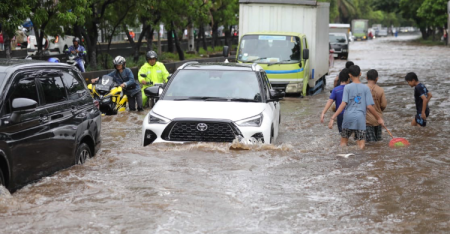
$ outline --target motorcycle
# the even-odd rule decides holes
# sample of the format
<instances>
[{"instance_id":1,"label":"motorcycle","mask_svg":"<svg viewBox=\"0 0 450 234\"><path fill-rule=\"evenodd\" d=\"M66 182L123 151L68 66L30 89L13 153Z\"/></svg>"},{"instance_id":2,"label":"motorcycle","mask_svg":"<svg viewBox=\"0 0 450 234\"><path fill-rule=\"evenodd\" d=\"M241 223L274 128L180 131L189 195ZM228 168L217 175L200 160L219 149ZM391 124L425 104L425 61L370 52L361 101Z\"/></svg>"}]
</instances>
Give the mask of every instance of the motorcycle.
<instances>
[{"instance_id":1,"label":"motorcycle","mask_svg":"<svg viewBox=\"0 0 450 234\"><path fill-rule=\"evenodd\" d=\"M150 93L153 92L148 90L153 87L158 87L162 88L162 89L159 89L159 95L162 93L163 88L164 89L165 85L164 83L157 83L149 82L151 83L146 83L154 86L148 87L145 90L144 88L144 93L145 93L148 99L147 103L148 107L153 108L153 107L159 99L160 98L155 98L150 96ZM148 76L145 74L140 74L141 77L145 78Z\"/></svg>"},{"instance_id":2,"label":"motorcycle","mask_svg":"<svg viewBox=\"0 0 450 234\"><path fill-rule=\"evenodd\" d=\"M66 63L75 67L79 70L81 71L80 67L79 66L77 61L79 57L80 58L77 54L73 54L71 53L68 57ZM83 66L85 66L85 62L83 58L82 60L83 62Z\"/></svg>"},{"instance_id":3,"label":"motorcycle","mask_svg":"<svg viewBox=\"0 0 450 234\"><path fill-rule=\"evenodd\" d=\"M107 115L115 115L119 112L126 111L126 107L128 100L127 96L123 93L123 89L118 84L114 82L113 77L105 75L95 84L89 84L88 88L94 100L98 102L100 113Z\"/></svg>"}]
</instances>

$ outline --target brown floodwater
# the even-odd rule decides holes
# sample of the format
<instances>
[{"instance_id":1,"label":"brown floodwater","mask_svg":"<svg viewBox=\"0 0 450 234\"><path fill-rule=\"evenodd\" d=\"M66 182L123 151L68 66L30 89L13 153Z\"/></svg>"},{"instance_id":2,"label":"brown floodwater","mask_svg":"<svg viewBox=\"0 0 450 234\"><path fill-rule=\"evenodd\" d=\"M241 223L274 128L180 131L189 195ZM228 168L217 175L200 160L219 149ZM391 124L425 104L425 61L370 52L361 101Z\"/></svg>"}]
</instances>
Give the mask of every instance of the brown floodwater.
<instances>
[{"instance_id":1,"label":"brown floodwater","mask_svg":"<svg viewBox=\"0 0 450 234\"><path fill-rule=\"evenodd\" d=\"M0 233L450 233L450 153L448 145L450 130L450 48L423 46L410 43L412 36L351 43L350 59L363 69L363 83L368 69L377 69L379 73L379 85L384 88L388 102L384 117L387 126L395 136L407 138L412 145L407 148L389 149L390 137L383 131L383 141L366 145L366 150L359 150L352 139L346 149L338 146L340 139L336 126L331 130L320 122L320 113L328 98L334 77L345 64L344 60L337 60L328 79L326 90L320 94L303 98L289 97L282 101L282 122L278 144L249 146L244 150L230 150L231 144L197 143L180 145L172 144L155 144L144 148L139 145L140 130L144 114L125 113L112 117L104 117L102 126L103 146L99 154L84 165L71 167L23 188L11 195L0 187ZM413 90L404 80L405 74L414 70L433 95L430 105L431 112L427 128L411 127L410 122L415 112ZM355 154L346 159L337 154ZM327 113L328 120L332 113Z\"/></svg>"}]
</instances>

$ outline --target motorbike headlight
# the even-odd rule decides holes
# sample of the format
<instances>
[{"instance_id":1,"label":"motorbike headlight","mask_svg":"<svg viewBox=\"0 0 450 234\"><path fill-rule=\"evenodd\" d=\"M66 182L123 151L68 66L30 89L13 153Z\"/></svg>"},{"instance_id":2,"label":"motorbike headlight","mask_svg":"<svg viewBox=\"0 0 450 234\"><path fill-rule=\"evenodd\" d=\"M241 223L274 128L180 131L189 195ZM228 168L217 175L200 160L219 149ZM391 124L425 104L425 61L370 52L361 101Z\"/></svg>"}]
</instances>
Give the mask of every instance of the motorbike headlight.
<instances>
[{"instance_id":1,"label":"motorbike headlight","mask_svg":"<svg viewBox=\"0 0 450 234\"><path fill-rule=\"evenodd\" d=\"M263 121L263 116L264 115L260 114L259 115L248 118L234 122L239 126L244 127L260 127Z\"/></svg>"},{"instance_id":2,"label":"motorbike headlight","mask_svg":"<svg viewBox=\"0 0 450 234\"><path fill-rule=\"evenodd\" d=\"M170 119L168 119L153 112L151 112L149 116L149 124L166 124L170 122Z\"/></svg>"},{"instance_id":3,"label":"motorbike headlight","mask_svg":"<svg viewBox=\"0 0 450 234\"><path fill-rule=\"evenodd\" d=\"M105 103L106 104L111 102L111 97L109 97L104 99L103 98L102 103Z\"/></svg>"}]
</instances>

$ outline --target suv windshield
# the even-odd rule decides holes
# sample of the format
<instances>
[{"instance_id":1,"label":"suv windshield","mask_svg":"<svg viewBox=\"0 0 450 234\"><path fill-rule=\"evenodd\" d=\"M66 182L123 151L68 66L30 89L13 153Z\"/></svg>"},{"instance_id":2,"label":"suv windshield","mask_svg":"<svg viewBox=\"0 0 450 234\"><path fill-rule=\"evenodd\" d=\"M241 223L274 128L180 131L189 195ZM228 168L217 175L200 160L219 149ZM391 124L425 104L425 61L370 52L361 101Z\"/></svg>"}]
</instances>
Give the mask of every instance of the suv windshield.
<instances>
[{"instance_id":1,"label":"suv windshield","mask_svg":"<svg viewBox=\"0 0 450 234\"><path fill-rule=\"evenodd\" d=\"M329 42L333 44L340 43L346 43L346 37L343 35L336 35L330 34L329 37Z\"/></svg>"},{"instance_id":2,"label":"suv windshield","mask_svg":"<svg viewBox=\"0 0 450 234\"><path fill-rule=\"evenodd\" d=\"M257 35L246 35L241 40L239 48L238 61L245 62L270 63L278 62L283 63L298 63L300 60L300 41L299 37L291 36Z\"/></svg>"},{"instance_id":3,"label":"suv windshield","mask_svg":"<svg viewBox=\"0 0 450 234\"><path fill-rule=\"evenodd\" d=\"M180 70L175 76L165 92L163 99L166 100L174 100L178 101L187 100L220 101L241 101L262 102L261 93L257 75L253 72L249 71L233 71L211 70Z\"/></svg>"}]
</instances>

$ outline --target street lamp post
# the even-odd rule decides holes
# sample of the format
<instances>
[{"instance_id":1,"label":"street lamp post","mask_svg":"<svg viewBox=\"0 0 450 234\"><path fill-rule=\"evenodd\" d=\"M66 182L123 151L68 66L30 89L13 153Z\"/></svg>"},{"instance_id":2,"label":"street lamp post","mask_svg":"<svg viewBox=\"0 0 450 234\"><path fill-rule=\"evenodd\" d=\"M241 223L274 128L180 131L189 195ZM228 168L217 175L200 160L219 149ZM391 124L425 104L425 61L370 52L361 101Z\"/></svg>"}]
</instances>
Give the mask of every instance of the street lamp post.
<instances>
[{"instance_id":1,"label":"street lamp post","mask_svg":"<svg viewBox=\"0 0 450 234\"><path fill-rule=\"evenodd\" d=\"M448 35L450 28L450 0L448 3L448 19L447 30L446 34L447 32L447 46L450 46L450 36Z\"/></svg>"}]
</instances>

